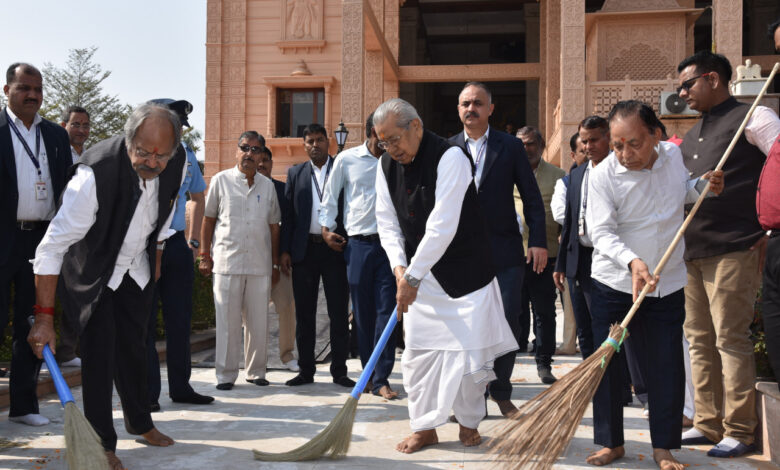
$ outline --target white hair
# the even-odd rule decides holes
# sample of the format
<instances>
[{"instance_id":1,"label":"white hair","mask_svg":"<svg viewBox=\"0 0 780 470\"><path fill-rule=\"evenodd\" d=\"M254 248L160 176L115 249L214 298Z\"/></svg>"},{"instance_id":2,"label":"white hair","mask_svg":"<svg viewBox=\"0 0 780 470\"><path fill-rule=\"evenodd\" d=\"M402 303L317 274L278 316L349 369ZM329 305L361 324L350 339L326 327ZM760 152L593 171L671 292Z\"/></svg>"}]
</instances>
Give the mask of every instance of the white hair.
<instances>
[{"instance_id":1,"label":"white hair","mask_svg":"<svg viewBox=\"0 0 780 470\"><path fill-rule=\"evenodd\" d=\"M400 98L391 98L380 105L373 113L373 122L374 126L380 125L392 116L396 119L395 124L397 127L407 129L412 121L416 119L419 120L421 125L423 124L422 120L414 107L406 101Z\"/></svg>"},{"instance_id":2,"label":"white hair","mask_svg":"<svg viewBox=\"0 0 780 470\"><path fill-rule=\"evenodd\" d=\"M172 152L176 151L182 133L180 120L177 114L165 106L153 103L144 103L133 110L127 120L124 127L125 135L125 144L128 149L133 145L137 132L145 120L153 115L166 118L172 126L174 136Z\"/></svg>"}]
</instances>

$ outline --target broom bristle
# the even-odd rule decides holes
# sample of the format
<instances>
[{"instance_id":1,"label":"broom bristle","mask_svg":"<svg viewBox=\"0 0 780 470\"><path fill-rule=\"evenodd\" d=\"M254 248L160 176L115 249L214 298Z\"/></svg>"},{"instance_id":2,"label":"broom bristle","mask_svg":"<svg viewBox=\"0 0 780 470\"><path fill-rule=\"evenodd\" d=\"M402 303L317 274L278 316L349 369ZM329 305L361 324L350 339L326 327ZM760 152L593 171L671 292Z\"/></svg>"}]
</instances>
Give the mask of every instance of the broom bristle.
<instances>
[{"instance_id":1,"label":"broom bristle","mask_svg":"<svg viewBox=\"0 0 780 470\"><path fill-rule=\"evenodd\" d=\"M298 448L282 453L272 453L253 450L255 459L265 461L299 461L314 460L326 455L330 458L335 459L343 458L347 453L351 440L352 429L356 413L358 400L350 396L340 411L327 427L311 440Z\"/></svg>"},{"instance_id":2,"label":"broom bristle","mask_svg":"<svg viewBox=\"0 0 780 470\"><path fill-rule=\"evenodd\" d=\"M563 453L574 435L615 351L613 347L603 344L599 349L570 372L562 377L546 390L522 405L514 416L498 426L495 432L496 438L489 443L494 460L508 468L550 469ZM624 330L618 325L613 325L610 331L610 337L621 342Z\"/></svg>"},{"instance_id":3,"label":"broom bristle","mask_svg":"<svg viewBox=\"0 0 780 470\"><path fill-rule=\"evenodd\" d=\"M66 444L66 458L70 469L110 470L105 450L99 437L91 425L75 404L74 402L66 402L64 416L64 432Z\"/></svg>"}]
</instances>

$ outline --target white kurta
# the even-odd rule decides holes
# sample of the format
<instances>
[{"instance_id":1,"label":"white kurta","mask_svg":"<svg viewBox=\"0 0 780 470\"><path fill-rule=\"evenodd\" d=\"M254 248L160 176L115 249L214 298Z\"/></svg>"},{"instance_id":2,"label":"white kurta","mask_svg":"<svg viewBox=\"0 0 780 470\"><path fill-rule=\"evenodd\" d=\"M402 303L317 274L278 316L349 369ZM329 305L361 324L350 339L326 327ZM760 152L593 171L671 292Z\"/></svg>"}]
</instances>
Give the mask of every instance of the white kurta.
<instances>
[{"instance_id":1,"label":"white kurta","mask_svg":"<svg viewBox=\"0 0 780 470\"><path fill-rule=\"evenodd\" d=\"M466 191L472 180L471 169L468 158L459 148L453 147L443 155L438 165L434 207L426 222L426 230L415 255L408 264L407 273L421 280L416 299L404 316L404 324L406 348L402 358L404 385L409 397L410 425L415 431L433 428L446 423L450 408L454 410L459 423L475 429L484 413L484 383L494 379L493 362L496 357L518 348L505 317L498 284L495 278L486 286L457 299L449 297L429 270L439 260L455 236ZM404 240L381 165L377 169L377 193L376 214L379 236L392 266L407 266Z\"/></svg>"}]
</instances>

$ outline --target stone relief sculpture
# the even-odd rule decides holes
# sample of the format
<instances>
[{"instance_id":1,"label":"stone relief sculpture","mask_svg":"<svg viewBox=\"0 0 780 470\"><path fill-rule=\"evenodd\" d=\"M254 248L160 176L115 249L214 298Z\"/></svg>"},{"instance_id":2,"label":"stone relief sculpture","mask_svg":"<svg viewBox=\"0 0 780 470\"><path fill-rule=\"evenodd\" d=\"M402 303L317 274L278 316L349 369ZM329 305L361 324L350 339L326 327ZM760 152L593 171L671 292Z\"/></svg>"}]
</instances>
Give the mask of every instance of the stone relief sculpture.
<instances>
[{"instance_id":1,"label":"stone relief sculpture","mask_svg":"<svg viewBox=\"0 0 780 470\"><path fill-rule=\"evenodd\" d=\"M322 0L285 0L286 13L284 21L286 40L312 40L322 39Z\"/></svg>"}]
</instances>

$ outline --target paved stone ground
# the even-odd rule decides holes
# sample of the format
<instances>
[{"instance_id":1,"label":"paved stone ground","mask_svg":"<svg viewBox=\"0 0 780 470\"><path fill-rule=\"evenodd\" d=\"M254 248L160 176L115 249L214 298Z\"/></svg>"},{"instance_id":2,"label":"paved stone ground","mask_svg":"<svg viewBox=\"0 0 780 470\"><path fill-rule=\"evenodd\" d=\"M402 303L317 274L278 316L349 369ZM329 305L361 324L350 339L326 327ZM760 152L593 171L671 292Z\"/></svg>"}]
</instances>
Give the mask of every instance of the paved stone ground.
<instances>
[{"instance_id":1,"label":"paved stone ground","mask_svg":"<svg viewBox=\"0 0 780 470\"><path fill-rule=\"evenodd\" d=\"M397 453L393 447L409 433L405 393L400 400L388 401L368 394L361 397L353 430L352 443L347 459L337 461L326 460L304 463L265 463L253 460L251 449L256 448L268 451L284 451L305 443L325 427L345 403L349 390L331 383L327 363L318 367L315 384L292 388L282 385L295 374L281 370L269 370L270 387L259 387L246 383L242 372L233 391L216 391L213 368L194 368L192 382L197 391L217 396L215 404L199 407L171 403L164 388L161 403L163 411L153 415L158 428L175 439L176 445L165 449L146 446L124 431L120 404L115 394L114 424L119 436L118 454L127 468L134 469L299 469L488 469L496 467L487 459L485 447L465 448L457 441L457 424L449 424L439 428L440 444L411 455ZM55 396L41 398L41 413L54 421L48 426L33 428L7 421L7 411L0 415L0 469L65 470L62 410ZM641 408L635 406L626 408L625 418L627 457L607 468L645 469L655 468L649 441L648 421L642 417ZM676 450L678 458L691 467L730 469L777 469L758 457L722 460L705 457L706 446ZM588 410L566 454L555 467L561 469L594 468L584 464L584 457L593 450L591 414ZM513 377L515 388L513 399L517 402L527 400L545 388L538 380L532 356L518 355ZM491 417L481 424L480 431L486 441L496 435L494 427L501 423L496 405L491 402L488 407ZM554 373L559 376L568 372L580 362L578 357L556 357ZM400 368L398 364L390 382L395 389L403 391ZM359 360L349 360L350 377L358 379L360 367ZM77 402L81 407L81 390L79 386L73 391Z\"/></svg>"}]
</instances>

